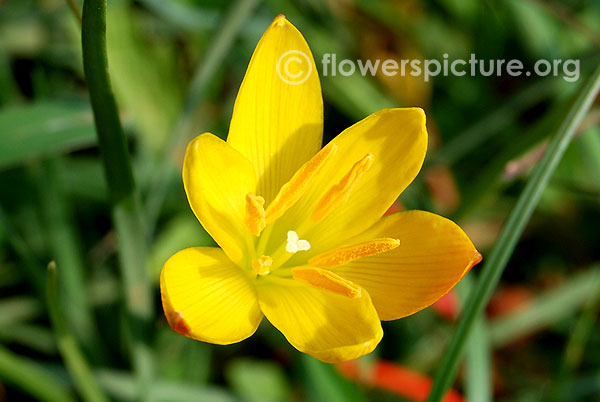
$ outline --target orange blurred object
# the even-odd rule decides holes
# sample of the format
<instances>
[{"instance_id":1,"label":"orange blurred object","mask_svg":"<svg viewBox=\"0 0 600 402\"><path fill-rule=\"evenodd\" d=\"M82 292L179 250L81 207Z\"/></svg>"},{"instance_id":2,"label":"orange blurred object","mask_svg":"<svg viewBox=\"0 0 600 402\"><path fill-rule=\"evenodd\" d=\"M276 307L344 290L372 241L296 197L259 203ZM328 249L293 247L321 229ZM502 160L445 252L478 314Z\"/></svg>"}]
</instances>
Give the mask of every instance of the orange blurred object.
<instances>
[{"instance_id":1,"label":"orange blurred object","mask_svg":"<svg viewBox=\"0 0 600 402\"><path fill-rule=\"evenodd\" d=\"M425 172L425 180L433 200L437 208L444 213L448 213L454 211L459 205L461 200L460 195L453 176L449 168L445 166L430 166Z\"/></svg>"},{"instance_id":2,"label":"orange blurred object","mask_svg":"<svg viewBox=\"0 0 600 402\"><path fill-rule=\"evenodd\" d=\"M533 298L533 292L525 287L517 285L513 285L504 287L496 291L487 307L488 315L491 317L496 317L506 315L517 311L529 303Z\"/></svg>"},{"instance_id":3,"label":"orange blurred object","mask_svg":"<svg viewBox=\"0 0 600 402\"><path fill-rule=\"evenodd\" d=\"M347 377L355 381L360 382L366 385L387 391L402 397L418 402L426 400L432 385L432 380L427 376L397 364L381 360L376 362L366 370L359 366L358 362L355 360L336 365L340 372ZM454 390L449 390L443 400L445 402L464 402L465 400L459 393Z\"/></svg>"},{"instance_id":4,"label":"orange blurred object","mask_svg":"<svg viewBox=\"0 0 600 402\"><path fill-rule=\"evenodd\" d=\"M458 296L456 292L452 290L444 296L431 306L431 309L436 312L440 316L448 320L455 320L458 316L460 312L460 301Z\"/></svg>"}]
</instances>

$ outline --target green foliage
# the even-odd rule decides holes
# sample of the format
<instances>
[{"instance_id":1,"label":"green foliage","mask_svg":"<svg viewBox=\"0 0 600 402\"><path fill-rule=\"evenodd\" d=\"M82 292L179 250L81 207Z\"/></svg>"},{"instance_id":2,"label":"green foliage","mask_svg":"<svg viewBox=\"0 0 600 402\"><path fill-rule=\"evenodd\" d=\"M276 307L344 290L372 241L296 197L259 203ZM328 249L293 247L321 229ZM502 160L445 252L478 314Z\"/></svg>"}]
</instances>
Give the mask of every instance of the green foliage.
<instances>
[{"instance_id":1,"label":"green foliage","mask_svg":"<svg viewBox=\"0 0 600 402\"><path fill-rule=\"evenodd\" d=\"M247 401L268 402L284 401L290 399L290 387L281 369L276 363L268 361L261 361L250 359L239 359L231 362L226 369L226 376L234 391L242 398Z\"/></svg>"},{"instance_id":2,"label":"green foliage","mask_svg":"<svg viewBox=\"0 0 600 402\"><path fill-rule=\"evenodd\" d=\"M19 164L37 157L52 155L92 146L96 143L91 112L89 106L83 103L55 101L56 102L39 102L3 108L0 112L0 127L2 127L2 134L0 138L0 169Z\"/></svg>"},{"instance_id":3,"label":"green foliage","mask_svg":"<svg viewBox=\"0 0 600 402\"><path fill-rule=\"evenodd\" d=\"M0 400L34 399L48 401L94 400L225 401L395 401L404 399L376 384L369 371L381 358L437 378L433 399L439 398L448 385L471 400L581 400L598 400L600 356L598 279L600 207L600 110L588 86L588 100L573 107L572 100L599 62L600 8L596 1L472 0L319 2L310 0L240 0L108 1L106 54L102 34L104 0L68 0L84 13L84 44L82 52L81 26L65 0L4 2L0 8ZM450 217L462 225L484 256L484 265L475 267L458 288L464 312L456 333L453 324L428 311L384 325L385 337L374 354L360 361L359 379L348 379L336 368L295 351L275 330L264 323L252 339L236 345L217 346L186 339L170 329L160 309L158 284L161 266L172 253L186 247L216 245L189 210L180 177L182 157L189 139L206 130L225 138L234 99L251 54L263 31L278 13L284 13L306 37L322 75L321 57L328 52L349 59L470 57L471 52L484 59L520 59L530 70L537 59L581 59L581 80L571 83L560 77L439 76L426 83L415 77L323 76L326 141L368 114L385 107L420 106L427 110L430 145L423 172L399 200L406 208L427 209ZM452 369L461 363L464 345L466 370L455 382ZM56 260L57 272L43 269ZM516 291L518 302L506 295Z\"/></svg>"}]
</instances>

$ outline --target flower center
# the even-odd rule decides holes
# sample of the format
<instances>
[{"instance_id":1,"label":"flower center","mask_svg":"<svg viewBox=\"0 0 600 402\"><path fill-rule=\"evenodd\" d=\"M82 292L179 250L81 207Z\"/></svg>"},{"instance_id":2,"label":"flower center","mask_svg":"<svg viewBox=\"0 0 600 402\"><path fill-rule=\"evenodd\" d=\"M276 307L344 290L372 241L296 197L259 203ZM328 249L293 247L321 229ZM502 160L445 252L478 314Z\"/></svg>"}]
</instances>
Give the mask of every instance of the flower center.
<instances>
[{"instance_id":1,"label":"flower center","mask_svg":"<svg viewBox=\"0 0 600 402\"><path fill-rule=\"evenodd\" d=\"M265 209L265 198L252 193L246 194L244 224L248 232L255 236L254 240L248 238L248 248L250 253L252 273L262 276L268 275L283 266L297 252L311 250L311 245L308 240L299 238L298 232L293 230L287 231L287 242L275 245L269 242L275 221L279 218L302 197L318 173L337 152L338 146L334 143L330 143L302 166L280 190ZM308 234L311 225L321 222L333 211L345 203L373 164L374 155L369 153L354 164L346 174L328 189L314 205L309 219L299 223L295 230L302 234ZM314 258L314 263L323 266L341 265L360 256L371 255L397 247L398 243L395 239L378 239L373 241L341 248L331 253L325 253Z\"/></svg>"},{"instance_id":2,"label":"flower center","mask_svg":"<svg viewBox=\"0 0 600 402\"><path fill-rule=\"evenodd\" d=\"M270 267L272 266L273 260L268 256L263 255L256 260L255 259L252 263L252 267L255 274L262 276L267 276L270 272Z\"/></svg>"},{"instance_id":3,"label":"flower center","mask_svg":"<svg viewBox=\"0 0 600 402\"><path fill-rule=\"evenodd\" d=\"M300 251L308 251L311 247L310 243L306 240L300 239L298 235L295 231L289 230L287 236L287 241L285 246L285 250L289 253L294 254ZM273 265L273 260L270 256L264 255L260 255L262 256L252 261L252 270L256 275L265 276L271 274L271 268Z\"/></svg>"}]
</instances>

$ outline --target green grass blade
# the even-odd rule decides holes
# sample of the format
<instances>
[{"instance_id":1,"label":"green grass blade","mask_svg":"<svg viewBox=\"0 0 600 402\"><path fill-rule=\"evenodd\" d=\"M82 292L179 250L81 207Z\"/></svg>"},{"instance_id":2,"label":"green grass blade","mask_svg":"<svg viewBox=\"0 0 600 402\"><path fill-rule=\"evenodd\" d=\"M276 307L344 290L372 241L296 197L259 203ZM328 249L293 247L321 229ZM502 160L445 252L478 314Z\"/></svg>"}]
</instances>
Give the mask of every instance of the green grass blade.
<instances>
[{"instance_id":1,"label":"green grass blade","mask_svg":"<svg viewBox=\"0 0 600 402\"><path fill-rule=\"evenodd\" d=\"M561 83L558 78L549 78L538 81L515 95L504 104L479 120L465 130L461 132L451 139L440 149L438 153L433 155L433 162L442 162L446 164L452 165L472 152L492 137L500 132L518 119L520 113L524 110L540 102L557 92Z\"/></svg>"},{"instance_id":2,"label":"green grass blade","mask_svg":"<svg viewBox=\"0 0 600 402\"><path fill-rule=\"evenodd\" d=\"M83 355L76 342L74 335L69 331L63 311L59 295L56 264L52 261L48 266L47 289L47 300L49 313L57 340L58 347L68 370L73 379L76 386L85 401L94 402L107 402L108 400L104 395L97 383Z\"/></svg>"},{"instance_id":3,"label":"green grass blade","mask_svg":"<svg viewBox=\"0 0 600 402\"><path fill-rule=\"evenodd\" d=\"M0 111L0 169L6 168L40 155L54 154L92 145L96 143L90 110L87 104L72 102L58 102L39 102L23 105L9 107Z\"/></svg>"},{"instance_id":4,"label":"green grass blade","mask_svg":"<svg viewBox=\"0 0 600 402\"><path fill-rule=\"evenodd\" d=\"M600 129L598 126L594 130L590 130L582 135L581 140L583 148L586 166L589 170L595 174L598 181L596 184L600 186L600 133L596 130Z\"/></svg>"},{"instance_id":5,"label":"green grass blade","mask_svg":"<svg viewBox=\"0 0 600 402\"><path fill-rule=\"evenodd\" d=\"M492 401L492 392L491 343L489 337L489 331L488 324L485 318L480 316L476 321L468 342L466 347L465 364L466 362L465 389L467 400L472 401L483 402ZM473 283L474 279L471 275L467 275L459 284L457 288L461 303L463 306L473 289Z\"/></svg>"},{"instance_id":6,"label":"green grass blade","mask_svg":"<svg viewBox=\"0 0 600 402\"><path fill-rule=\"evenodd\" d=\"M140 3L164 20L180 29L194 33L197 32L203 32L209 29L213 29L219 25L218 15L220 11L211 8L209 4L202 8L193 2L181 1L147 0L141 0Z\"/></svg>"},{"instance_id":7,"label":"green grass blade","mask_svg":"<svg viewBox=\"0 0 600 402\"><path fill-rule=\"evenodd\" d=\"M466 350L466 373L467 377L466 384L466 396L468 401L488 402L492 402L492 392L493 384L492 380L491 347L489 339L487 321L481 316L475 321Z\"/></svg>"},{"instance_id":8,"label":"green grass blade","mask_svg":"<svg viewBox=\"0 0 600 402\"><path fill-rule=\"evenodd\" d=\"M65 300L65 314L70 327L76 335L78 340L92 360L97 362L102 360L102 350L97 328L93 320L93 313L86 289L86 273L80 238L73 223L72 208L65 195L65 189L61 181L63 166L60 159L54 158L47 161L40 170L37 178L40 195L41 207L45 219L47 239L53 258L61 268L61 279L59 287L62 296Z\"/></svg>"},{"instance_id":9,"label":"green grass blade","mask_svg":"<svg viewBox=\"0 0 600 402\"><path fill-rule=\"evenodd\" d=\"M43 271L38 268L38 264L36 260L35 255L22 237L17 231L11 223L3 207L0 204L0 230L4 231L10 245L18 256L22 263L23 268L26 272L26 276L32 287L41 298L44 293L44 280Z\"/></svg>"},{"instance_id":10,"label":"green grass blade","mask_svg":"<svg viewBox=\"0 0 600 402\"><path fill-rule=\"evenodd\" d=\"M469 182L468 186L464 186L463 197L464 201L460 206L458 210L453 213L453 219L460 221L464 218L472 215L488 200L499 195L500 190L507 186L507 181L503 179L503 173L510 161L520 157L526 150L530 150L538 144L542 143L560 122L562 112L570 107L570 99L559 101L553 100L554 104L550 107L544 116L522 130L528 133L512 139L503 146L497 148L494 157L486 165L482 166L475 179Z\"/></svg>"},{"instance_id":11,"label":"green grass blade","mask_svg":"<svg viewBox=\"0 0 600 402\"><path fill-rule=\"evenodd\" d=\"M459 322L448 350L434 379L434 385L427 401L440 401L453 381L458 364L465 347L466 342L477 318L487 303L495 288L525 226L537 204L542 193L575 132L594 100L600 88L600 65L598 65L589 80L585 83L551 141L544 156L536 168L510 214L497 242L484 265L474 291L471 295Z\"/></svg>"},{"instance_id":12,"label":"green grass blade","mask_svg":"<svg viewBox=\"0 0 600 402\"><path fill-rule=\"evenodd\" d=\"M43 307L37 299L27 297L18 296L14 297L6 297L0 300L0 326L10 326L17 323L30 321L40 316L44 312Z\"/></svg>"},{"instance_id":13,"label":"green grass blade","mask_svg":"<svg viewBox=\"0 0 600 402\"><path fill-rule=\"evenodd\" d=\"M289 400L291 399L291 388L280 364L271 361L246 358L238 358L229 363L225 370L225 377L231 388L242 398L248 402L275 402Z\"/></svg>"},{"instance_id":14,"label":"green grass blade","mask_svg":"<svg viewBox=\"0 0 600 402\"><path fill-rule=\"evenodd\" d=\"M590 270L595 274L591 281L592 285L590 295L587 300L583 310L573 328L564 351L563 360L562 364L556 379L549 400L558 401L561 395L566 397L565 386L569 380L572 380L575 369L581 364L586 346L592 335L593 331L600 309L600 297L593 297L600 294L600 267L595 267Z\"/></svg>"},{"instance_id":15,"label":"green grass blade","mask_svg":"<svg viewBox=\"0 0 600 402\"><path fill-rule=\"evenodd\" d=\"M134 369L138 377L140 392L146 393L152 380L153 366L151 353L146 341L154 312L146 266L146 239L139 200L139 196L136 190L127 146L110 83L106 50L106 0L86 0L83 5L82 44L84 71L91 99L100 149L111 200L113 219L119 244L119 261L124 284L127 313L126 321Z\"/></svg>"},{"instance_id":16,"label":"green grass blade","mask_svg":"<svg viewBox=\"0 0 600 402\"><path fill-rule=\"evenodd\" d=\"M79 7L76 1L74 0L67 0L67 3L73 14L77 20L80 25L81 25L82 20L81 19L81 13L79 9Z\"/></svg>"},{"instance_id":17,"label":"green grass blade","mask_svg":"<svg viewBox=\"0 0 600 402\"><path fill-rule=\"evenodd\" d=\"M490 336L494 347L503 347L519 339L553 325L562 320L572 317L579 308L587 302L600 301L600 293L595 292L596 270L600 270L600 264L584 272L571 275L569 280L557 287L543 293L517 311L512 314L500 317L490 321Z\"/></svg>"},{"instance_id":18,"label":"green grass blade","mask_svg":"<svg viewBox=\"0 0 600 402\"><path fill-rule=\"evenodd\" d=\"M110 195L113 203L117 204L122 200L131 196L135 191L134 180L126 140L119 117L116 102L112 90L108 73L108 66L106 50L106 0L89 0L84 2L82 36L82 44L84 71L88 88L90 95L100 150L104 163L105 172L109 185Z\"/></svg>"},{"instance_id":19,"label":"green grass blade","mask_svg":"<svg viewBox=\"0 0 600 402\"><path fill-rule=\"evenodd\" d=\"M346 402L362 402L366 400L357 385L343 378L337 371L334 366L320 361L303 353L300 357L300 366L305 377L305 388L307 391L306 400L311 401Z\"/></svg>"},{"instance_id":20,"label":"green grass blade","mask_svg":"<svg viewBox=\"0 0 600 402\"><path fill-rule=\"evenodd\" d=\"M120 109L124 112L132 126L139 144L153 154L163 149L181 106L182 98L182 87L176 66L178 50L172 48L168 49L153 45L142 39L143 35L136 23L136 9L131 2L126 1L108 2L107 13L107 51L110 57L110 78Z\"/></svg>"},{"instance_id":21,"label":"green grass blade","mask_svg":"<svg viewBox=\"0 0 600 402\"><path fill-rule=\"evenodd\" d=\"M53 334L44 326L18 323L8 326L0 325L0 342L5 343L11 343L15 345L19 345L31 350L47 355L55 355L57 351L56 343Z\"/></svg>"},{"instance_id":22,"label":"green grass blade","mask_svg":"<svg viewBox=\"0 0 600 402\"><path fill-rule=\"evenodd\" d=\"M0 378L7 383L13 384L22 390L37 398L38 401L59 402L75 402L68 389L59 382L45 370L36 363L32 361L19 356L0 346Z\"/></svg>"},{"instance_id":23,"label":"green grass blade","mask_svg":"<svg viewBox=\"0 0 600 402\"><path fill-rule=\"evenodd\" d=\"M172 402L172 401L183 402L237 402L240 400L223 388L211 385L202 385L186 382L162 380L156 380L151 386L150 392L157 401ZM96 371L96 377L103 388L115 399L121 401L140 401L138 390L135 386L132 378L129 373L112 370L103 370Z\"/></svg>"}]
</instances>

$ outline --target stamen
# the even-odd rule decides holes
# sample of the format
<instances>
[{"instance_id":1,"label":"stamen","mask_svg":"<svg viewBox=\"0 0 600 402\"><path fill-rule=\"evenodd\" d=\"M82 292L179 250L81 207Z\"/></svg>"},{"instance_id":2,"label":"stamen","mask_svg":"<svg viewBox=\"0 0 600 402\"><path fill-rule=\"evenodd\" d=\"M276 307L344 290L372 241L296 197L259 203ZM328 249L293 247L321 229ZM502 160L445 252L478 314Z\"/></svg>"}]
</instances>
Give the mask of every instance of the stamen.
<instances>
[{"instance_id":1,"label":"stamen","mask_svg":"<svg viewBox=\"0 0 600 402\"><path fill-rule=\"evenodd\" d=\"M264 205L265 201L263 197L250 194L246 194L246 216L244 222L249 232L256 236L259 236L261 232L265 227L266 225Z\"/></svg>"},{"instance_id":2,"label":"stamen","mask_svg":"<svg viewBox=\"0 0 600 402\"><path fill-rule=\"evenodd\" d=\"M312 180L319 171L337 150L337 145L333 143L325 147L299 169L288 182L282 186L274 200L271 202L266 211L266 222L270 224L283 215L289 208L295 204L305 191Z\"/></svg>"},{"instance_id":3,"label":"stamen","mask_svg":"<svg viewBox=\"0 0 600 402\"><path fill-rule=\"evenodd\" d=\"M253 270L257 275L264 276L268 275L270 272L270 266L271 268L273 262L271 258L271 257L263 255L256 260L252 261L252 266Z\"/></svg>"},{"instance_id":4,"label":"stamen","mask_svg":"<svg viewBox=\"0 0 600 402\"><path fill-rule=\"evenodd\" d=\"M351 298L361 297L361 288L353 283L329 271L317 268L308 268L298 267L293 269L292 270L293 279L305 282L316 287L323 289Z\"/></svg>"},{"instance_id":5,"label":"stamen","mask_svg":"<svg viewBox=\"0 0 600 402\"><path fill-rule=\"evenodd\" d=\"M288 231L287 242L286 247L286 251L290 253L295 253L299 251L306 251L310 249L310 243L306 240L300 240L299 237L295 231Z\"/></svg>"},{"instance_id":6,"label":"stamen","mask_svg":"<svg viewBox=\"0 0 600 402\"><path fill-rule=\"evenodd\" d=\"M380 238L340 247L335 249L318 255L310 259L308 263L312 266L322 268L328 268L338 266L360 258L375 255L394 249L400 245L400 241L392 238Z\"/></svg>"},{"instance_id":7,"label":"stamen","mask_svg":"<svg viewBox=\"0 0 600 402\"><path fill-rule=\"evenodd\" d=\"M325 194L313 212L312 219L315 222L319 222L329 214L333 210L342 204L347 201L353 189L358 181L371 166L373 162L373 154L368 154L357 162L345 176Z\"/></svg>"}]
</instances>

